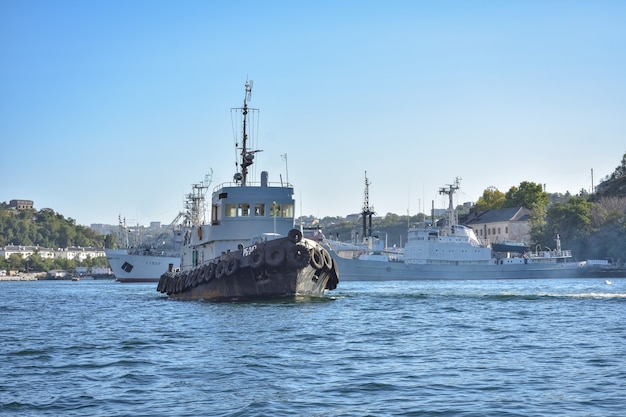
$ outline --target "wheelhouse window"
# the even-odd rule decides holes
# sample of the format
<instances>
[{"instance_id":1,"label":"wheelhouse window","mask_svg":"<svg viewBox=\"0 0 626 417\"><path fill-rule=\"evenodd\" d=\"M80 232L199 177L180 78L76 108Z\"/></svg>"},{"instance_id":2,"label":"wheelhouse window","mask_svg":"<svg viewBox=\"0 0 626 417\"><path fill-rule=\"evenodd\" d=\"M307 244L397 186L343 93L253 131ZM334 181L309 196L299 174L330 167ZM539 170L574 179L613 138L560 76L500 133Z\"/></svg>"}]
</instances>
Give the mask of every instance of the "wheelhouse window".
<instances>
[{"instance_id":1,"label":"wheelhouse window","mask_svg":"<svg viewBox=\"0 0 626 417\"><path fill-rule=\"evenodd\" d=\"M272 203L270 207L270 216L273 217L280 217L281 215L281 205L277 203Z\"/></svg>"},{"instance_id":2,"label":"wheelhouse window","mask_svg":"<svg viewBox=\"0 0 626 417\"><path fill-rule=\"evenodd\" d=\"M289 204L284 204L282 210L282 217L289 218L294 217L294 209L293 205Z\"/></svg>"},{"instance_id":3,"label":"wheelhouse window","mask_svg":"<svg viewBox=\"0 0 626 417\"><path fill-rule=\"evenodd\" d=\"M265 216L265 204L260 203L256 203L254 209L254 215L257 216Z\"/></svg>"},{"instance_id":4,"label":"wheelhouse window","mask_svg":"<svg viewBox=\"0 0 626 417\"><path fill-rule=\"evenodd\" d=\"M224 205L224 213L225 217L235 217L237 213L236 210L236 205L231 203L229 203Z\"/></svg>"},{"instance_id":5,"label":"wheelhouse window","mask_svg":"<svg viewBox=\"0 0 626 417\"><path fill-rule=\"evenodd\" d=\"M237 215L241 217L248 217L250 214L250 204L246 203L240 203L238 209L238 211Z\"/></svg>"}]
</instances>

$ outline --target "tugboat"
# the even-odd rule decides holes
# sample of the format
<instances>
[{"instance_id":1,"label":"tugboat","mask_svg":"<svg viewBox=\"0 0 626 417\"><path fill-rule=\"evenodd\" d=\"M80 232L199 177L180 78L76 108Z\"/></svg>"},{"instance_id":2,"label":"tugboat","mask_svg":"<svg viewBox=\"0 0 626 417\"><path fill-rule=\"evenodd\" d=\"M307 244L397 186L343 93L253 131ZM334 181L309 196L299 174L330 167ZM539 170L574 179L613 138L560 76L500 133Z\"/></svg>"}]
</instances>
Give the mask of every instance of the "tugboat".
<instances>
[{"instance_id":1,"label":"tugboat","mask_svg":"<svg viewBox=\"0 0 626 417\"><path fill-rule=\"evenodd\" d=\"M238 171L231 182L218 185L214 188L211 198L210 222L205 221L205 196L209 184L195 184L193 194L189 197L190 225L184 238L179 269L174 269L172 264L159 280L156 290L174 299L191 300L221 301L279 297L323 297L325 290L334 290L338 283L338 268L330 253L317 242L303 237L302 231L294 228L295 199L293 187L287 183L270 183L268 172L262 171L260 183L255 183L248 178L248 169L253 163L256 152L262 152L248 148L250 114L259 110L248 107L253 83L246 81L243 107L230 109L242 115L241 146L235 145L239 153Z\"/></svg>"}]
</instances>

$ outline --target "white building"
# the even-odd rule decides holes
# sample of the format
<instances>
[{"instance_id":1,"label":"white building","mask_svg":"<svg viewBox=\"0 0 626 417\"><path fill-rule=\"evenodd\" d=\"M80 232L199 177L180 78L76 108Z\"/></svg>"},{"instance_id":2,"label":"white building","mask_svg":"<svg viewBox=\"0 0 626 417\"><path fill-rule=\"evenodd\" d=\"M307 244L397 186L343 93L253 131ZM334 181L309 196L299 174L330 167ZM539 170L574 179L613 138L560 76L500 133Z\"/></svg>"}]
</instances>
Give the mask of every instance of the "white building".
<instances>
[{"instance_id":1,"label":"white building","mask_svg":"<svg viewBox=\"0 0 626 417\"><path fill-rule=\"evenodd\" d=\"M522 207L514 207L495 210L488 210L480 212L472 212L461 221L466 226L472 227L480 240L490 243L512 240L512 241L530 243L530 228L529 221L532 210Z\"/></svg>"},{"instance_id":2,"label":"white building","mask_svg":"<svg viewBox=\"0 0 626 417\"><path fill-rule=\"evenodd\" d=\"M24 259L29 259L32 255L36 253L43 259L69 259L79 261L100 257L105 257L106 255L104 251L97 248L89 248L75 247L54 249L37 246L18 246L10 245L0 248L0 256L6 260L12 255L16 254L20 256Z\"/></svg>"}]
</instances>

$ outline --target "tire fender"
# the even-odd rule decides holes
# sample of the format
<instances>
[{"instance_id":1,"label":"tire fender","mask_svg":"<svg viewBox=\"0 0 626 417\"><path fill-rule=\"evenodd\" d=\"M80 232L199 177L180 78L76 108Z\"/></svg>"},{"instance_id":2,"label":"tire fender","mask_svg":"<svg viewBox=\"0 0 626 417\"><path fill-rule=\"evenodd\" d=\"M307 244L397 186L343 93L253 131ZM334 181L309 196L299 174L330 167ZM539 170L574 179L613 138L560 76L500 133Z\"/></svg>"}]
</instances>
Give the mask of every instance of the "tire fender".
<instances>
[{"instance_id":1,"label":"tire fender","mask_svg":"<svg viewBox=\"0 0 626 417\"><path fill-rule=\"evenodd\" d=\"M215 278L218 279L222 278L222 277L224 274L226 265L224 261L219 261L215 269Z\"/></svg>"},{"instance_id":2,"label":"tire fender","mask_svg":"<svg viewBox=\"0 0 626 417\"><path fill-rule=\"evenodd\" d=\"M225 267L225 271L224 271L227 276L230 276L237 272L237 271L239 267L239 259L237 258L232 258L225 262L226 263Z\"/></svg>"},{"instance_id":3,"label":"tire fender","mask_svg":"<svg viewBox=\"0 0 626 417\"><path fill-rule=\"evenodd\" d=\"M264 251L260 248L257 247L252 253L250 256L250 261L249 263L251 268L259 268L264 264L265 260Z\"/></svg>"},{"instance_id":4,"label":"tire fender","mask_svg":"<svg viewBox=\"0 0 626 417\"><path fill-rule=\"evenodd\" d=\"M317 270L323 268L324 264L324 259L322 254L318 248L313 248L312 250L311 248L310 259L310 263L313 268Z\"/></svg>"},{"instance_id":5,"label":"tire fender","mask_svg":"<svg viewBox=\"0 0 626 417\"><path fill-rule=\"evenodd\" d=\"M288 249L286 256L287 257L287 261L292 267L297 268L302 268L308 265L311 259L311 256L309 252L304 246L300 245L294 245Z\"/></svg>"},{"instance_id":6,"label":"tire fender","mask_svg":"<svg viewBox=\"0 0 626 417\"><path fill-rule=\"evenodd\" d=\"M215 269L215 264L211 262L207 265L204 276L204 282L208 282L209 281L214 277Z\"/></svg>"},{"instance_id":7,"label":"tire fender","mask_svg":"<svg viewBox=\"0 0 626 417\"><path fill-rule=\"evenodd\" d=\"M333 262L332 258L329 252L324 249L319 250L321 251L324 263L324 265L325 269L330 270L332 270Z\"/></svg>"},{"instance_id":8,"label":"tire fender","mask_svg":"<svg viewBox=\"0 0 626 417\"><path fill-rule=\"evenodd\" d=\"M268 265L273 266L279 266L285 259L285 249L281 246L273 246L269 248L266 248L265 255L265 260Z\"/></svg>"},{"instance_id":9,"label":"tire fender","mask_svg":"<svg viewBox=\"0 0 626 417\"><path fill-rule=\"evenodd\" d=\"M295 244L300 242L302 239L302 233L297 229L291 229L288 233L287 237L290 242Z\"/></svg>"}]
</instances>

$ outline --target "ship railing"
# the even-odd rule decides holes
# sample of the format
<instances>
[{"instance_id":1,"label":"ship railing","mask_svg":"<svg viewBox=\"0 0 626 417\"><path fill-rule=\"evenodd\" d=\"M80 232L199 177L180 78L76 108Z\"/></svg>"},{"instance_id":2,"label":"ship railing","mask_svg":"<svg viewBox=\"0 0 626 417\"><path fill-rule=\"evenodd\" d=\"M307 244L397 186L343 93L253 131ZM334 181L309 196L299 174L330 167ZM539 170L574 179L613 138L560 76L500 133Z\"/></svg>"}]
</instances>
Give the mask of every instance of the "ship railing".
<instances>
[{"instance_id":1,"label":"ship railing","mask_svg":"<svg viewBox=\"0 0 626 417\"><path fill-rule=\"evenodd\" d=\"M571 258L572 254L571 250L559 250L561 251L554 250L550 250L548 251L540 251L533 253L532 252L530 258Z\"/></svg>"},{"instance_id":2,"label":"ship railing","mask_svg":"<svg viewBox=\"0 0 626 417\"><path fill-rule=\"evenodd\" d=\"M246 187L258 187L262 186L284 188L293 188L292 184L285 182L269 182L263 183L263 185L261 181L247 181ZM225 182L215 186L212 192L215 192L223 188L228 187L240 187L242 183L232 181L230 182Z\"/></svg>"}]
</instances>

